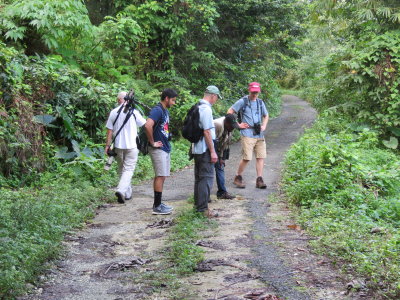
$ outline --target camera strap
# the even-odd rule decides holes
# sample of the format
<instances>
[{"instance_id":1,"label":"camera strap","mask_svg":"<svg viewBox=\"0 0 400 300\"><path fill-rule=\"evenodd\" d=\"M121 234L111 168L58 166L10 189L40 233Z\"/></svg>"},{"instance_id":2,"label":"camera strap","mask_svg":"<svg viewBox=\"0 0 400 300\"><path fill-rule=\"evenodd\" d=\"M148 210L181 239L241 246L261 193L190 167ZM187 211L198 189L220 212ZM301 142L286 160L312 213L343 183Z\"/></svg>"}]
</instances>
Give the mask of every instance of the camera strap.
<instances>
[{"instance_id":1,"label":"camera strap","mask_svg":"<svg viewBox=\"0 0 400 300\"><path fill-rule=\"evenodd\" d=\"M168 115L165 108L163 107L161 103L158 104L158 105L162 110L162 115L158 121L156 123L153 128L153 134L156 127L158 127L164 119L165 123L167 121L167 117Z\"/></svg>"},{"instance_id":2,"label":"camera strap","mask_svg":"<svg viewBox=\"0 0 400 300\"><path fill-rule=\"evenodd\" d=\"M117 114L117 116L113 123L113 127L114 126L119 117L121 112L124 107L124 106L122 103L121 106L118 111Z\"/></svg>"},{"instance_id":3,"label":"camera strap","mask_svg":"<svg viewBox=\"0 0 400 300\"><path fill-rule=\"evenodd\" d=\"M111 144L114 144L116 138L121 131L124 126L128 121L130 117L132 114L134 115L134 109L130 108L127 115L126 115L125 119L123 123L117 132L113 139ZM121 108L118 113L117 117L113 124L113 126L118 118L123 106L121 106ZM136 117L134 116L135 118L136 120Z\"/></svg>"},{"instance_id":4,"label":"camera strap","mask_svg":"<svg viewBox=\"0 0 400 300\"><path fill-rule=\"evenodd\" d=\"M261 125L261 115L259 109L260 111L259 105L260 107L260 103L258 98L256 99L257 103L257 113L259 116L259 122ZM249 106L250 106L251 113L253 122L253 127L255 123L254 120L253 112L250 100L247 98Z\"/></svg>"}]
</instances>

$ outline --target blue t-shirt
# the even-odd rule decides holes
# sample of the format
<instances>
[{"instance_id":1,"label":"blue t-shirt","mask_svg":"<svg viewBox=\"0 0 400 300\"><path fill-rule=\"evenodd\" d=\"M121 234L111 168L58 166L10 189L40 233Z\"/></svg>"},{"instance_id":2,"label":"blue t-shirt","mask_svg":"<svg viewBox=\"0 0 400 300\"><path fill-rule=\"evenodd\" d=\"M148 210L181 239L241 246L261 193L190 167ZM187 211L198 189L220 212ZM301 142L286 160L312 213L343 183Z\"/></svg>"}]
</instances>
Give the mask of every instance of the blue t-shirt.
<instances>
[{"instance_id":1,"label":"blue t-shirt","mask_svg":"<svg viewBox=\"0 0 400 300\"><path fill-rule=\"evenodd\" d=\"M160 149L168 153L172 152L171 151L171 147L170 143L168 139L170 134L169 129L169 114L168 110L163 108L160 102L157 106L153 107L150 112L149 117L153 120L155 124L153 130L153 136L155 142L160 141L164 144Z\"/></svg>"},{"instance_id":2,"label":"blue t-shirt","mask_svg":"<svg viewBox=\"0 0 400 300\"><path fill-rule=\"evenodd\" d=\"M254 128L253 130L254 123L258 123L262 124L263 120L263 117L268 115L268 112L264 103L261 99L257 98L257 101L252 101L246 96L237 101L231 108L237 113L240 111L243 111L242 120L243 123L247 123L252 128L244 129L240 130L241 135L248 137L255 138L263 138L263 131L258 135L254 135Z\"/></svg>"}]
</instances>

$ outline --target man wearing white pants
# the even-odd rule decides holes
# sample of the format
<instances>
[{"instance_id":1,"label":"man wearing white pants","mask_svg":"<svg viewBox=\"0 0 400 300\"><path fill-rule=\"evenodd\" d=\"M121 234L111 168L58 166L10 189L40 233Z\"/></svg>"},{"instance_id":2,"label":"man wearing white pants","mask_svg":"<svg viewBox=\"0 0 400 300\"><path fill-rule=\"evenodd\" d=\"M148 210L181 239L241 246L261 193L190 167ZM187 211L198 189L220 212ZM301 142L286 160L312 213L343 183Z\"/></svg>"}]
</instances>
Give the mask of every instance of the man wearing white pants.
<instances>
[{"instance_id":1,"label":"man wearing white pants","mask_svg":"<svg viewBox=\"0 0 400 300\"><path fill-rule=\"evenodd\" d=\"M106 145L105 149L106 155L110 149L113 137L115 137L114 144L114 148L119 168L119 174L120 178L116 193L115 194L119 203L123 203L127 200L131 199L132 193L131 181L137 161L139 152L136 144L137 128L142 126L147 122L145 120L138 110L132 108L129 110L124 109L126 104L126 100L120 105L111 111L106 125L107 129ZM118 95L118 101L122 102L127 94L126 92L120 92Z\"/></svg>"}]
</instances>

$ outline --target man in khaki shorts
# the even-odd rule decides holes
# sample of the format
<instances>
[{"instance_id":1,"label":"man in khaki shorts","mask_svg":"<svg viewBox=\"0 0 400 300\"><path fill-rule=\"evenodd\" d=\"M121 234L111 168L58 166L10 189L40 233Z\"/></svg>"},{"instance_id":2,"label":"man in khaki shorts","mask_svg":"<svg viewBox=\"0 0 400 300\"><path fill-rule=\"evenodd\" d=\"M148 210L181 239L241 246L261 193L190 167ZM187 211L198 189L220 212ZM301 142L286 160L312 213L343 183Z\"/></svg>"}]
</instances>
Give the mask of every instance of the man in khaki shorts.
<instances>
[{"instance_id":1,"label":"man in khaki shorts","mask_svg":"<svg viewBox=\"0 0 400 300\"><path fill-rule=\"evenodd\" d=\"M266 187L262 177L264 164L264 160L266 157L266 146L264 136L264 132L268 122L268 112L264 103L258 96L261 91L260 83L253 82L248 85L249 94L240 99L228 110L227 114L237 113L241 118L239 126L241 130L242 159L239 164L238 170L233 183L239 188L245 188L242 175L248 163L252 158L253 152L255 152L256 160L256 171L257 175L256 184L256 188L265 189Z\"/></svg>"}]
</instances>

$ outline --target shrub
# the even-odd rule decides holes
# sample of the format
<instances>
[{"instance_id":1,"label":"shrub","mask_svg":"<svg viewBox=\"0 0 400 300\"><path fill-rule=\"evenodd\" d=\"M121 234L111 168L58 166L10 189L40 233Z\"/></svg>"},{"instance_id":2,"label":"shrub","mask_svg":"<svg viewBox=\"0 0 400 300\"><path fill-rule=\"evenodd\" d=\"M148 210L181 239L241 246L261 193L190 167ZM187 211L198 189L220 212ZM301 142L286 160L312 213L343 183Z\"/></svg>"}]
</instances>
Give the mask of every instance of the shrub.
<instances>
[{"instance_id":1,"label":"shrub","mask_svg":"<svg viewBox=\"0 0 400 300\"><path fill-rule=\"evenodd\" d=\"M108 192L103 188L96 188L86 181L74 181L62 180L56 181L52 179L51 183L36 190L28 189L21 189L17 191L0 190L0 230L0 298L14 296L24 291L27 282L34 282L38 273L46 267L45 263L59 254L61 243L65 234L73 228L79 226L90 217L93 217L95 208L103 201Z\"/></svg>"},{"instance_id":2,"label":"shrub","mask_svg":"<svg viewBox=\"0 0 400 300\"><path fill-rule=\"evenodd\" d=\"M398 270L400 266L397 258L400 248L398 231L400 223L400 216L399 212L400 202L399 194L400 190L400 161L397 155L386 149L379 148L378 133L365 128L360 131L354 131L354 127L342 118L331 119L320 118L312 129L308 130L298 143L291 148L286 156L282 186L290 202L301 207L299 221L311 233L319 237L313 244L320 252L331 256L333 260L342 263L347 271L357 272L368 278L368 286L379 293L394 299L400 294Z\"/></svg>"}]
</instances>

